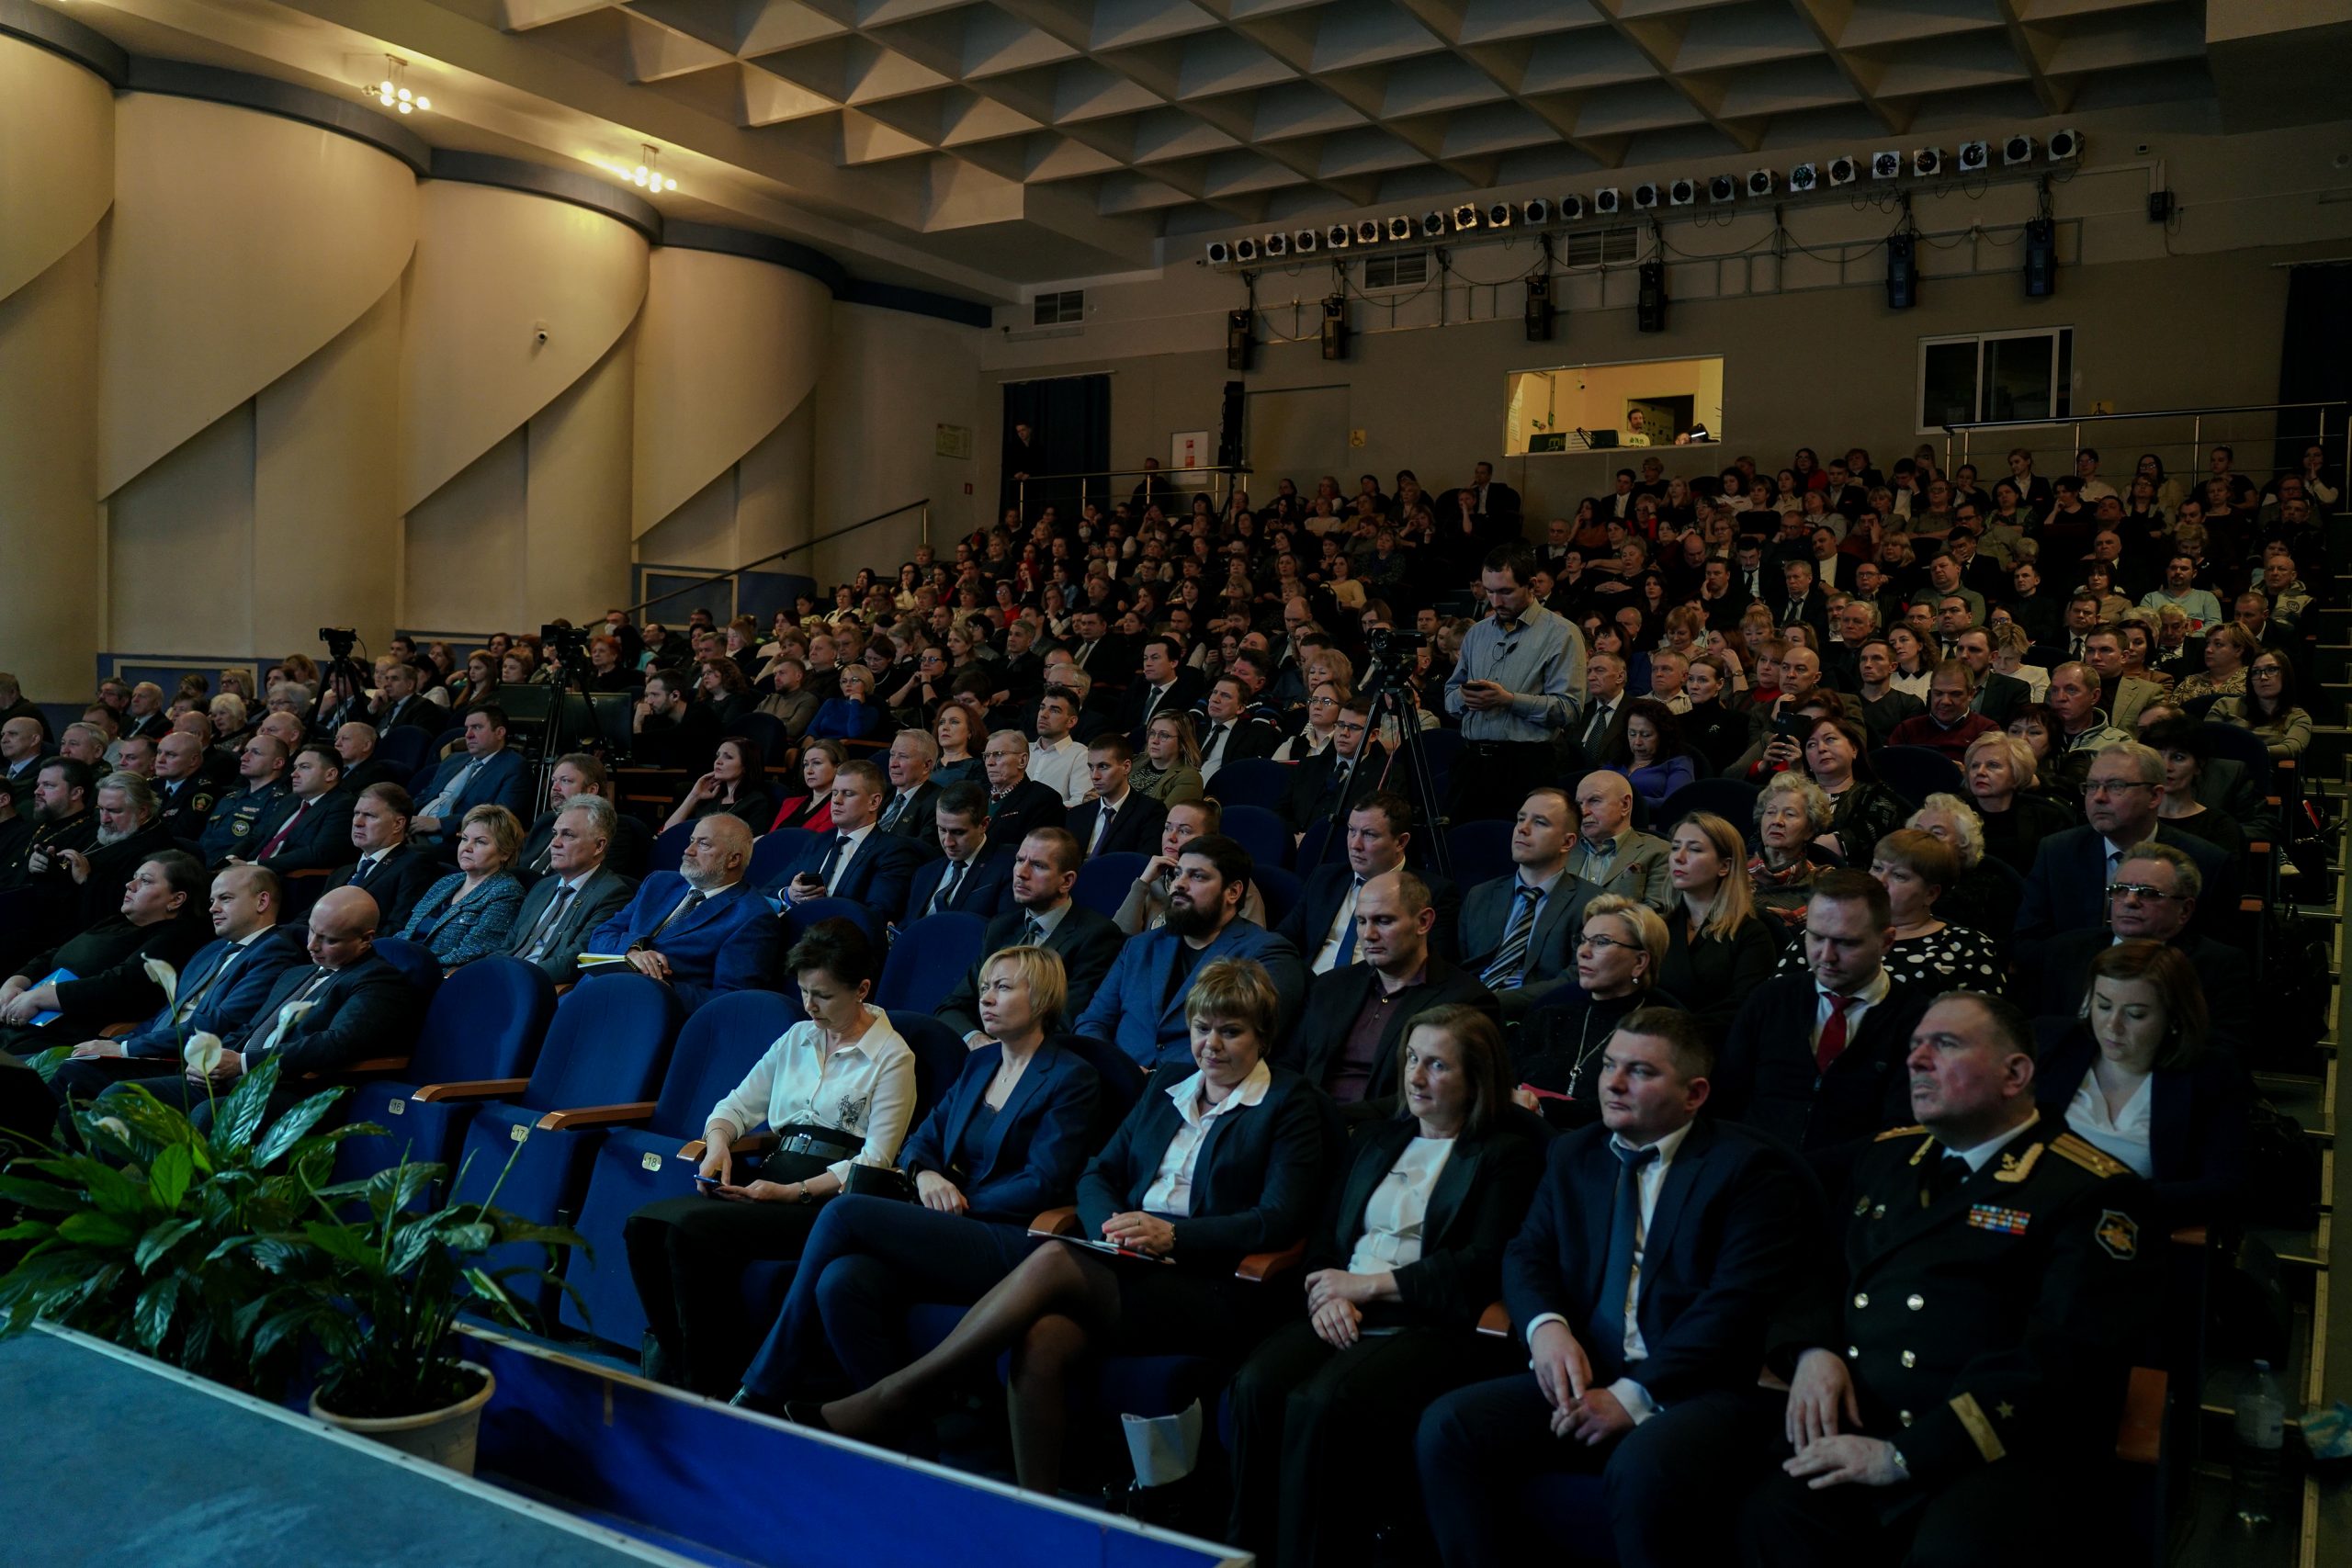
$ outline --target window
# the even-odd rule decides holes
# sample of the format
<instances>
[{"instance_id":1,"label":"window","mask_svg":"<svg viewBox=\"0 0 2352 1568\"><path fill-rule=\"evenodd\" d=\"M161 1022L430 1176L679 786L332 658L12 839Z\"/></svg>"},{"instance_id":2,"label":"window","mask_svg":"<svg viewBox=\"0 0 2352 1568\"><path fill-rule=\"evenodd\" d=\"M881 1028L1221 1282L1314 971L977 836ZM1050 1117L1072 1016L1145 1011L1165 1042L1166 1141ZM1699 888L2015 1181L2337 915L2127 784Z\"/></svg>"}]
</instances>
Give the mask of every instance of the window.
<instances>
[{"instance_id":1,"label":"window","mask_svg":"<svg viewBox=\"0 0 2352 1568\"><path fill-rule=\"evenodd\" d=\"M1416 286L1427 281L1429 254L1425 250L1394 253L1378 253L1365 258L1363 283L1365 289Z\"/></svg>"},{"instance_id":2,"label":"window","mask_svg":"<svg viewBox=\"0 0 2352 1568\"><path fill-rule=\"evenodd\" d=\"M1082 289L1040 294L1035 298L1033 324L1038 326L1083 323L1084 298Z\"/></svg>"},{"instance_id":3,"label":"window","mask_svg":"<svg viewBox=\"0 0 2352 1568\"><path fill-rule=\"evenodd\" d=\"M1599 231L1571 231L1562 255L1563 264L1572 267L1630 263L1636 259L1636 231L1630 226Z\"/></svg>"},{"instance_id":4,"label":"window","mask_svg":"<svg viewBox=\"0 0 2352 1568\"><path fill-rule=\"evenodd\" d=\"M1623 449L1672 445L1678 436L1702 424L1716 441L1723 437L1723 358L1706 357L1534 368L1508 373L1505 454L1610 452L1609 468L1634 461ZM1588 482L1587 490L1606 488Z\"/></svg>"},{"instance_id":5,"label":"window","mask_svg":"<svg viewBox=\"0 0 2352 1568\"><path fill-rule=\"evenodd\" d=\"M1920 339L1918 382L1918 432L1931 434L1949 423L2023 421L2069 417L2072 413L2073 329L2045 330Z\"/></svg>"}]
</instances>

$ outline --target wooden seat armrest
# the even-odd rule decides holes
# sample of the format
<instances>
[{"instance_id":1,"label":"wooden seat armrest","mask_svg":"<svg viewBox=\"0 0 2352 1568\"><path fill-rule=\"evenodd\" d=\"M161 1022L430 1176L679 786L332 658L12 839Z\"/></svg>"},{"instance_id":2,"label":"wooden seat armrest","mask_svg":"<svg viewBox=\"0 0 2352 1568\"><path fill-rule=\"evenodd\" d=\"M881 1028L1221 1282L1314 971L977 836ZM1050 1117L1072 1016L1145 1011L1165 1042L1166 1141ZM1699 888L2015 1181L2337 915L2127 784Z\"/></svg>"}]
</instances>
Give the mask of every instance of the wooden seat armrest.
<instances>
[{"instance_id":1,"label":"wooden seat armrest","mask_svg":"<svg viewBox=\"0 0 2352 1568\"><path fill-rule=\"evenodd\" d=\"M2209 1241L2209 1231L2205 1225L2183 1226L2172 1232L2170 1239L2177 1244L2199 1249L2207 1246Z\"/></svg>"},{"instance_id":2,"label":"wooden seat armrest","mask_svg":"<svg viewBox=\"0 0 2352 1568\"><path fill-rule=\"evenodd\" d=\"M1032 1221L1029 1228L1033 1231L1052 1235L1075 1235L1080 1234L1079 1215L1075 1206L1062 1206L1042 1212Z\"/></svg>"},{"instance_id":3,"label":"wooden seat armrest","mask_svg":"<svg viewBox=\"0 0 2352 1568\"><path fill-rule=\"evenodd\" d=\"M1303 1239L1279 1250L1246 1255L1236 1268L1235 1277L1239 1280L1261 1283L1296 1269L1303 1261L1305 1247Z\"/></svg>"},{"instance_id":4,"label":"wooden seat armrest","mask_svg":"<svg viewBox=\"0 0 2352 1568\"><path fill-rule=\"evenodd\" d=\"M341 1071L345 1075L378 1074L404 1070L410 1066L411 1058L403 1056L386 1056L365 1059L350 1065Z\"/></svg>"},{"instance_id":5,"label":"wooden seat armrest","mask_svg":"<svg viewBox=\"0 0 2352 1568\"><path fill-rule=\"evenodd\" d=\"M98 1031L98 1037L108 1039L119 1039L128 1036L137 1029L138 1025L134 1022L126 1021L106 1025Z\"/></svg>"},{"instance_id":6,"label":"wooden seat armrest","mask_svg":"<svg viewBox=\"0 0 2352 1568\"><path fill-rule=\"evenodd\" d=\"M421 1086L410 1098L419 1101L449 1101L472 1099L487 1099L519 1093L528 1088L528 1077L478 1080L463 1080Z\"/></svg>"},{"instance_id":7,"label":"wooden seat armrest","mask_svg":"<svg viewBox=\"0 0 2352 1568\"><path fill-rule=\"evenodd\" d=\"M695 1139L684 1144L677 1153L676 1158L692 1162L698 1166L707 1152L707 1140Z\"/></svg>"},{"instance_id":8,"label":"wooden seat armrest","mask_svg":"<svg viewBox=\"0 0 2352 1568\"><path fill-rule=\"evenodd\" d=\"M1508 1339L1510 1333L1510 1320L1508 1309L1504 1303L1498 1300L1490 1303L1480 1315L1476 1330L1483 1336Z\"/></svg>"},{"instance_id":9,"label":"wooden seat armrest","mask_svg":"<svg viewBox=\"0 0 2352 1568\"><path fill-rule=\"evenodd\" d=\"M2241 897L2238 908L2241 914L2259 915L2265 908L2264 900L2256 896L2247 895Z\"/></svg>"},{"instance_id":10,"label":"wooden seat armrest","mask_svg":"<svg viewBox=\"0 0 2352 1568\"><path fill-rule=\"evenodd\" d=\"M2279 757L2273 759L2276 769L2282 773L2291 773L2298 771L2296 760L2290 757Z\"/></svg>"},{"instance_id":11,"label":"wooden seat armrest","mask_svg":"<svg viewBox=\"0 0 2352 1568\"><path fill-rule=\"evenodd\" d=\"M332 867L312 867L277 873L282 880L292 881L323 880L331 876L337 868Z\"/></svg>"},{"instance_id":12,"label":"wooden seat armrest","mask_svg":"<svg viewBox=\"0 0 2352 1568\"><path fill-rule=\"evenodd\" d=\"M2136 1366L2131 1371L2125 1403L2118 1431L2115 1453L2125 1463L2151 1466L2159 1463L2168 1388L2168 1375L2162 1370Z\"/></svg>"},{"instance_id":13,"label":"wooden seat armrest","mask_svg":"<svg viewBox=\"0 0 2352 1568\"><path fill-rule=\"evenodd\" d=\"M2271 853L2273 846L2268 840L2256 840L2248 841L2245 853L2250 857L2260 860L2267 860Z\"/></svg>"},{"instance_id":14,"label":"wooden seat armrest","mask_svg":"<svg viewBox=\"0 0 2352 1568\"><path fill-rule=\"evenodd\" d=\"M764 1132L736 1138L730 1145L730 1153L737 1156L754 1156L763 1154L778 1141L774 1134ZM697 1138L681 1145L677 1157L699 1163L707 1152L707 1140Z\"/></svg>"},{"instance_id":15,"label":"wooden seat armrest","mask_svg":"<svg viewBox=\"0 0 2352 1568\"><path fill-rule=\"evenodd\" d=\"M539 1130L564 1130L571 1128L610 1124L648 1119L654 1113L655 1102L627 1102L599 1106L572 1108L550 1111L542 1116L536 1124Z\"/></svg>"}]
</instances>

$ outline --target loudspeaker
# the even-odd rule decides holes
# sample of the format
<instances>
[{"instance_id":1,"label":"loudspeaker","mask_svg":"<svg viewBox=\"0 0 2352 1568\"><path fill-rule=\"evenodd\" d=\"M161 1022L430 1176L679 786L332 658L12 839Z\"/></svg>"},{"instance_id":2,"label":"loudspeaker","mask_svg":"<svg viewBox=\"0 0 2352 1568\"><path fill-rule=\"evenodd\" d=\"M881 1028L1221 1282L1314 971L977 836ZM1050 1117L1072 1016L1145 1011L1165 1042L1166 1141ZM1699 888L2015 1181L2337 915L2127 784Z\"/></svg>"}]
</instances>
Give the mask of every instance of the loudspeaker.
<instances>
[{"instance_id":1,"label":"loudspeaker","mask_svg":"<svg viewBox=\"0 0 2352 1568\"><path fill-rule=\"evenodd\" d=\"M1524 329L1527 342L1544 342L1552 339L1555 318L1548 276L1538 275L1528 279L1524 313Z\"/></svg>"},{"instance_id":2,"label":"loudspeaker","mask_svg":"<svg viewBox=\"0 0 2352 1568\"><path fill-rule=\"evenodd\" d=\"M1321 356L1327 360L1341 360L1346 357L1349 333L1345 312L1345 296L1334 295L1325 299L1322 305L1321 333Z\"/></svg>"},{"instance_id":3,"label":"loudspeaker","mask_svg":"<svg viewBox=\"0 0 2352 1568\"><path fill-rule=\"evenodd\" d=\"M1242 434L1244 382L1230 380L1224 384L1222 401L1218 451L1218 466L1229 468L1240 467L1242 460Z\"/></svg>"},{"instance_id":4,"label":"loudspeaker","mask_svg":"<svg viewBox=\"0 0 2352 1568\"><path fill-rule=\"evenodd\" d=\"M1227 312L1227 369L1245 372L1250 369L1254 340L1252 314L1245 309Z\"/></svg>"},{"instance_id":5,"label":"loudspeaker","mask_svg":"<svg viewBox=\"0 0 2352 1568\"><path fill-rule=\"evenodd\" d=\"M1908 234L1897 234L1887 241L1888 259L1886 280L1887 301L1891 309L1909 309L1917 303L1918 285L1914 238Z\"/></svg>"},{"instance_id":6,"label":"loudspeaker","mask_svg":"<svg viewBox=\"0 0 2352 1568\"><path fill-rule=\"evenodd\" d=\"M2056 264L2053 221L2048 218L2038 218L2026 224L2024 276L2026 295L2030 298L2044 298L2054 293Z\"/></svg>"},{"instance_id":7,"label":"loudspeaker","mask_svg":"<svg viewBox=\"0 0 2352 1568\"><path fill-rule=\"evenodd\" d=\"M1654 260L1642 263L1638 269L1637 329L1645 333L1661 333L1666 330L1666 313L1668 299L1665 288L1663 263Z\"/></svg>"}]
</instances>

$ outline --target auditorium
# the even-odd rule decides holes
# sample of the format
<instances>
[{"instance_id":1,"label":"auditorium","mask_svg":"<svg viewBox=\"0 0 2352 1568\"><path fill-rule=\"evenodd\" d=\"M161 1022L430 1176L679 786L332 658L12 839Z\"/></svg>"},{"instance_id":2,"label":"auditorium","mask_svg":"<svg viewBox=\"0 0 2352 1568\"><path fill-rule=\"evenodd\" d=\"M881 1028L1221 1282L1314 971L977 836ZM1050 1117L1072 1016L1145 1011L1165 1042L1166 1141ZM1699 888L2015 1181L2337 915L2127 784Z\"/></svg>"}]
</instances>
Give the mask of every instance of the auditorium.
<instances>
[{"instance_id":1,"label":"auditorium","mask_svg":"<svg viewBox=\"0 0 2352 1568\"><path fill-rule=\"evenodd\" d=\"M2352 4L2276 0L0 0L0 1402L44 1450L6 1491L12 1563L469 1568L498 1562L1178 1568L2046 1564L2301 1568L2352 1561L2352 1292L2331 1284L2352 796Z\"/></svg>"}]
</instances>

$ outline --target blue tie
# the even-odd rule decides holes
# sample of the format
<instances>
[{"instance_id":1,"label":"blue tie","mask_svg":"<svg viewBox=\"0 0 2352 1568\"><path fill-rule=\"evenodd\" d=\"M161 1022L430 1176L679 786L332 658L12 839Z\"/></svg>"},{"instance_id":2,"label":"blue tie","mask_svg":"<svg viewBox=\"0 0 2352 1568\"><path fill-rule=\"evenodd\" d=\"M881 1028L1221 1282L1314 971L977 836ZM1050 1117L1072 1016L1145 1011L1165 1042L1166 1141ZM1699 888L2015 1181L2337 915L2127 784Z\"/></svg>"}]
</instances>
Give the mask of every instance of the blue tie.
<instances>
[{"instance_id":1,"label":"blue tie","mask_svg":"<svg viewBox=\"0 0 2352 1568\"><path fill-rule=\"evenodd\" d=\"M1621 1365L1632 1289L1640 1213L1640 1168L1659 1156L1657 1147L1627 1148L1611 1142L1610 1149L1622 1165L1616 1179L1608 1251L1604 1263L1601 1292L1595 1301L1586 1348L1594 1363L1596 1379L1601 1365Z\"/></svg>"},{"instance_id":2,"label":"blue tie","mask_svg":"<svg viewBox=\"0 0 2352 1568\"><path fill-rule=\"evenodd\" d=\"M1355 921L1351 912L1345 920L1342 935L1334 954L1333 968L1343 967L1352 964L1356 935ZM1356 876L1352 880L1351 897L1359 897L1365 879Z\"/></svg>"}]
</instances>

